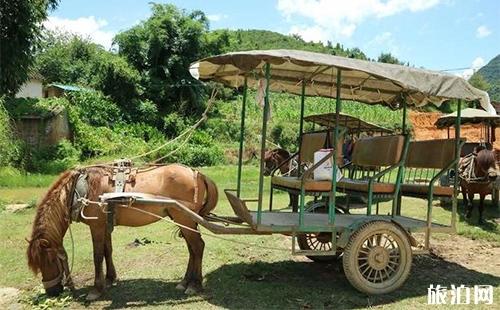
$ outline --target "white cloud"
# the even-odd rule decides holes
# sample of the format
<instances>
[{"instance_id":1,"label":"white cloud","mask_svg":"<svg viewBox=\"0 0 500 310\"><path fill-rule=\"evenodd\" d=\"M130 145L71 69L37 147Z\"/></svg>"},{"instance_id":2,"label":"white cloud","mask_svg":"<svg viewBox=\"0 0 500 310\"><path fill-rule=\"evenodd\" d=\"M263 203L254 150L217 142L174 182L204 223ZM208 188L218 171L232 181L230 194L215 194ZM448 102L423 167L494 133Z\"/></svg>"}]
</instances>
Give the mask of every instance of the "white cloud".
<instances>
[{"instance_id":1,"label":"white cloud","mask_svg":"<svg viewBox=\"0 0 500 310\"><path fill-rule=\"evenodd\" d=\"M468 79L479 69L485 65L485 61L484 60L482 57L476 57L472 62L470 68L466 69L461 72L457 73L456 75L463 77L464 79Z\"/></svg>"},{"instance_id":2,"label":"white cloud","mask_svg":"<svg viewBox=\"0 0 500 310\"><path fill-rule=\"evenodd\" d=\"M366 49L375 51L377 53L386 52L390 52L394 56L399 56L400 52L400 49L395 40L391 32L384 32L377 35L370 41L365 45Z\"/></svg>"},{"instance_id":3,"label":"white cloud","mask_svg":"<svg viewBox=\"0 0 500 310\"><path fill-rule=\"evenodd\" d=\"M75 34L85 38L90 38L94 42L103 46L104 48L109 49L112 44L112 40L115 34L115 32L103 30L103 28L109 24L105 19L97 19L93 16L86 17L82 17L75 19L69 19L50 16L43 24L48 30L68 32Z\"/></svg>"},{"instance_id":4,"label":"white cloud","mask_svg":"<svg viewBox=\"0 0 500 310\"><path fill-rule=\"evenodd\" d=\"M489 36L491 34L491 30L487 27L484 25L482 25L478 27L476 31L476 36L479 38L483 38Z\"/></svg>"},{"instance_id":5,"label":"white cloud","mask_svg":"<svg viewBox=\"0 0 500 310\"><path fill-rule=\"evenodd\" d=\"M224 14L211 14L207 15L207 17L210 21L215 22L220 21L220 20L228 18L228 15Z\"/></svg>"},{"instance_id":6,"label":"white cloud","mask_svg":"<svg viewBox=\"0 0 500 310\"><path fill-rule=\"evenodd\" d=\"M337 37L350 37L355 31L358 25L368 18L382 18L407 11L414 12L425 10L434 7L442 1L440 0L351 0L347 1L319 0L278 0L277 8L288 21L292 21L294 17L302 17L312 21L313 26L304 27L295 25L291 27L301 27L301 29L315 29L323 33L328 33L328 38Z\"/></svg>"},{"instance_id":7,"label":"white cloud","mask_svg":"<svg viewBox=\"0 0 500 310\"><path fill-rule=\"evenodd\" d=\"M310 27L303 25L296 25L291 27L289 34L297 34L303 39L308 42L310 41L317 42L327 42L329 38L329 33L322 28L318 26L314 26Z\"/></svg>"}]
</instances>

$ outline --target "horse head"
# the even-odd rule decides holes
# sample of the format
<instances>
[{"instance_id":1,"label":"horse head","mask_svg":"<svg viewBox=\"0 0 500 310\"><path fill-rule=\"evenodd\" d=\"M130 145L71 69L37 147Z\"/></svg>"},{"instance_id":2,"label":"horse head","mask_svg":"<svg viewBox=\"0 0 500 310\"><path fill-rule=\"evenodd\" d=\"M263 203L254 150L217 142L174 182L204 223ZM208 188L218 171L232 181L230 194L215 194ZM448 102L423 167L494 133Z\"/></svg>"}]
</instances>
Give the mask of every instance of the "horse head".
<instances>
[{"instance_id":1,"label":"horse head","mask_svg":"<svg viewBox=\"0 0 500 310\"><path fill-rule=\"evenodd\" d=\"M277 168L285 161L290 157L290 153L283 149L273 149L265 152L264 161L265 162L264 167L264 176L270 176L273 171ZM284 165L279 168L282 174L286 173L289 169L289 165Z\"/></svg>"},{"instance_id":2,"label":"horse head","mask_svg":"<svg viewBox=\"0 0 500 310\"><path fill-rule=\"evenodd\" d=\"M44 198L37 207L37 212L33 224L33 228L27 251L28 265L35 274L41 273L42 277L42 282L48 296L58 296L63 290L64 283L71 288L73 287L68 266L67 256L63 246L63 238L69 226L69 206L68 202L72 197L72 192L73 184L80 173L76 171L66 171L59 178L51 187Z\"/></svg>"},{"instance_id":3,"label":"horse head","mask_svg":"<svg viewBox=\"0 0 500 310\"><path fill-rule=\"evenodd\" d=\"M46 239L42 238L30 240L27 252L28 260L28 264L32 271L36 274L40 272L42 276L42 282L47 295L52 297L57 296L62 293L64 281L71 282L69 279L69 271L66 253L62 246L56 246Z\"/></svg>"},{"instance_id":4,"label":"horse head","mask_svg":"<svg viewBox=\"0 0 500 310\"><path fill-rule=\"evenodd\" d=\"M478 152L476 160L476 172L478 177L482 177L486 178L490 181L495 181L498 175L496 164L496 160L495 151L486 149L483 149Z\"/></svg>"}]
</instances>

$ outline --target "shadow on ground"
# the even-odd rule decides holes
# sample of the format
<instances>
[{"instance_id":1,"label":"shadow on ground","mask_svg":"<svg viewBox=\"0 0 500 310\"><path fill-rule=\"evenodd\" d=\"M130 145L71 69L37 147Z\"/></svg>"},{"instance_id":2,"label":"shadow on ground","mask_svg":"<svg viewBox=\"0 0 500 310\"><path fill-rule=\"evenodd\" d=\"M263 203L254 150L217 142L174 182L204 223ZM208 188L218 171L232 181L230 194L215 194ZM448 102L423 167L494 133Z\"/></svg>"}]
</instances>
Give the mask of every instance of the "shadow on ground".
<instances>
[{"instance_id":1,"label":"shadow on ground","mask_svg":"<svg viewBox=\"0 0 500 310\"><path fill-rule=\"evenodd\" d=\"M427 289L431 284L450 287L451 284L463 284L471 286L477 284L500 285L500 277L475 271L433 256L415 256L411 276L403 287L393 293L380 296L368 296L357 291L349 284L343 273L340 262L329 264L321 264L308 262L283 261L270 263L258 262L225 265L207 274L205 278L205 293L196 297L188 297L175 289L176 283L153 279L120 280L117 285L109 289L103 299L112 301L106 308L111 309L130 307L142 307L150 305L168 306L193 303L202 300L216 306L232 309L242 308L246 309L291 308L358 308L402 302L401 306L414 306L426 303ZM423 297L426 299L408 300L416 297ZM80 290L80 294L87 291L88 288ZM84 299L77 301L85 305Z\"/></svg>"}]
</instances>

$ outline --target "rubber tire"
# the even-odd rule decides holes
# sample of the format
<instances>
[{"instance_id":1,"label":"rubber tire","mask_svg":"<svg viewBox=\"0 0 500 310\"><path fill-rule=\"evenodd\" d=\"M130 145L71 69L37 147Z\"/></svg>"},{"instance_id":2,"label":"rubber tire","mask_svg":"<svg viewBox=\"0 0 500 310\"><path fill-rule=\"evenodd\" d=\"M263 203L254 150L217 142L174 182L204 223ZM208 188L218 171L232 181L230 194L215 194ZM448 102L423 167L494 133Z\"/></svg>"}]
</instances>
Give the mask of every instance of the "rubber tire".
<instances>
[{"instance_id":1,"label":"rubber tire","mask_svg":"<svg viewBox=\"0 0 500 310\"><path fill-rule=\"evenodd\" d=\"M336 261L342 255L343 251L336 251L336 255L315 255L317 256L311 255L306 255L306 257L315 262L322 263L330 263ZM301 250L310 250L307 240L306 234L298 234L297 237L297 243ZM305 210L308 212L322 213L326 213L326 206L321 205L321 202L311 205ZM336 214L343 214L347 212L340 208L336 208Z\"/></svg>"},{"instance_id":2,"label":"rubber tire","mask_svg":"<svg viewBox=\"0 0 500 310\"><path fill-rule=\"evenodd\" d=\"M343 260L343 266L344 272L348 280L354 288L361 292L373 295L389 293L394 291L403 285L407 279L410 273L412 262L412 253L411 246L406 233L399 227L395 224L384 221L372 221L363 225L353 233L344 251ZM401 252L401 262L394 276L387 281L381 283L375 284L368 281L360 274L358 267L358 253L359 249L363 244L367 237L379 232L388 233L396 240Z\"/></svg>"}]
</instances>

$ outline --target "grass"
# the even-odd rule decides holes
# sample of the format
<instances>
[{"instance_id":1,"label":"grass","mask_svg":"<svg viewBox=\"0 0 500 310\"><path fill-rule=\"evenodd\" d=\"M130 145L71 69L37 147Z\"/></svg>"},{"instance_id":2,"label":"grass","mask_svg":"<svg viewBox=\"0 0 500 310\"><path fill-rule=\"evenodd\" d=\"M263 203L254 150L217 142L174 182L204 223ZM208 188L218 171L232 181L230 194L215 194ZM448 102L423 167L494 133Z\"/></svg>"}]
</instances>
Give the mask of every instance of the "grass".
<instances>
[{"instance_id":1,"label":"grass","mask_svg":"<svg viewBox=\"0 0 500 310\"><path fill-rule=\"evenodd\" d=\"M40 279L31 274L26 265L25 252L27 244L24 238L29 236L35 211L31 209L19 213L0 213L0 248L5 249L0 252L0 286L11 286L23 289L22 304L42 308L46 306L80 308L162 308L173 306L180 309L189 308L205 309L220 308L251 309L286 308L364 308L374 306L398 309L425 307L427 302L427 289L431 283L449 286L453 284L490 284L495 286L494 293L497 297L500 293L500 278L431 256L415 256L411 275L406 284L395 292L381 296L367 296L354 290L345 277L340 263L326 264L313 263L302 257L292 257L289 249L291 245L289 238L281 235L265 236L224 236L236 242L228 242L205 235L204 239L206 243L203 266L205 293L199 296L187 297L173 288L183 276L187 262L188 253L183 240L178 238L174 226L161 222L139 228L117 227L113 234L114 258L120 280L117 285L109 289L101 300L88 305L83 299L93 281L93 264L91 238L88 226L81 224L73 224L72 228L75 244L75 257L73 276L78 289L73 296L47 300L40 288ZM459 233L469 238L491 240L497 247L500 240L500 230L493 219L499 216L498 209L486 205L487 226L475 226L477 218L467 221L461 218L458 225ZM218 166L201 169L217 183L220 193L225 188L235 188L236 166ZM243 197L256 197L258 170L254 165L244 168L243 181ZM28 187L19 189L1 189L0 196L9 191L11 200L22 200L26 197L41 197L44 188ZM424 200L403 199L403 214L423 218L426 204ZM436 206L433 213L437 222L445 222L449 219L450 209ZM221 197L216 210L218 214L231 214L232 211L225 198ZM275 193L275 206L286 206L289 197L282 193ZM144 245L136 246L132 245L135 239L152 241ZM71 244L68 235L65 240L65 247L71 257ZM276 248L276 252L262 248L258 245ZM388 204L383 204L382 210L388 209Z\"/></svg>"}]
</instances>

